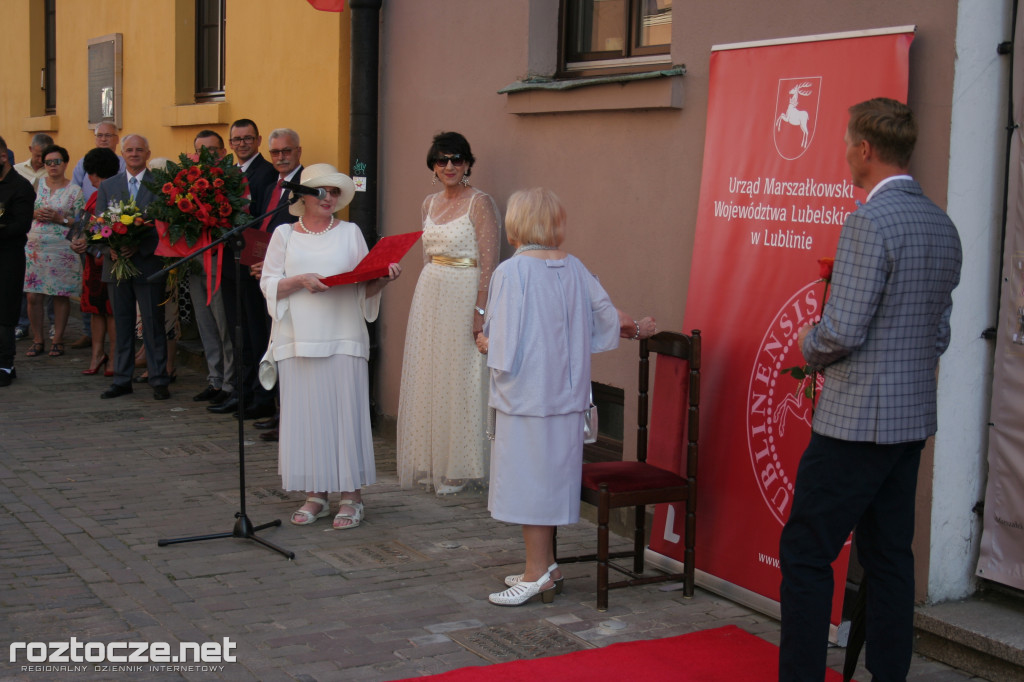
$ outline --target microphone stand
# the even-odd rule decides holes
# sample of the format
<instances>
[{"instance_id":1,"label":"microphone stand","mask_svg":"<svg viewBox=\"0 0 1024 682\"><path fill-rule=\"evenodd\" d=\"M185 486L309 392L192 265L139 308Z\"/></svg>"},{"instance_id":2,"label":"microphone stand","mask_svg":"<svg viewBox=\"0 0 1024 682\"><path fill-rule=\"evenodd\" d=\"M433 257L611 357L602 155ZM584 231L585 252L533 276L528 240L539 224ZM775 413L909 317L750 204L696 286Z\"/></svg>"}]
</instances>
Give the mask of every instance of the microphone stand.
<instances>
[{"instance_id":1,"label":"microphone stand","mask_svg":"<svg viewBox=\"0 0 1024 682\"><path fill-rule=\"evenodd\" d=\"M255 532L269 527L282 525L280 519L256 526L248 518L245 507L245 471L244 422L245 404L241 366L239 361L235 375L235 390L239 400L238 409L239 508L235 515L236 521L231 532L158 540L158 546L230 537L250 539L279 553L291 560L295 554L258 537ZM278 212L289 204L282 204L270 211L232 229L208 245L166 267L148 278L152 281L222 243L229 242L234 256L234 273L236 282L235 303L237 314L234 332L234 352L240 361L242 357L244 312L241 299L242 279L240 259L244 244L243 230L259 223L265 218ZM290 203L294 203L299 197L293 192Z\"/></svg>"}]
</instances>

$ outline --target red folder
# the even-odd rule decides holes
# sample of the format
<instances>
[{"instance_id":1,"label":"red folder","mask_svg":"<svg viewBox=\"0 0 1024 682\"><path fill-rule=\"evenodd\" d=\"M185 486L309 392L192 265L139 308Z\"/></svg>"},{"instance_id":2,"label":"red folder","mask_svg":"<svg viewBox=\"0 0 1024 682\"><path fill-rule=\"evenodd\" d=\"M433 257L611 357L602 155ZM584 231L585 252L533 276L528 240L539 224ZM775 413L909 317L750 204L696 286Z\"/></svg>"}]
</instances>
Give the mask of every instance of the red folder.
<instances>
[{"instance_id":1,"label":"red folder","mask_svg":"<svg viewBox=\"0 0 1024 682\"><path fill-rule=\"evenodd\" d=\"M334 286L361 282L387 276L390 263L398 263L421 236L422 230L404 234L388 236L381 238L353 271L324 278L320 281L328 286Z\"/></svg>"},{"instance_id":2,"label":"red folder","mask_svg":"<svg viewBox=\"0 0 1024 682\"><path fill-rule=\"evenodd\" d=\"M249 266L260 263L264 260L272 233L265 232L257 228L249 228L242 231L245 244L239 259L240 264L244 266Z\"/></svg>"}]
</instances>

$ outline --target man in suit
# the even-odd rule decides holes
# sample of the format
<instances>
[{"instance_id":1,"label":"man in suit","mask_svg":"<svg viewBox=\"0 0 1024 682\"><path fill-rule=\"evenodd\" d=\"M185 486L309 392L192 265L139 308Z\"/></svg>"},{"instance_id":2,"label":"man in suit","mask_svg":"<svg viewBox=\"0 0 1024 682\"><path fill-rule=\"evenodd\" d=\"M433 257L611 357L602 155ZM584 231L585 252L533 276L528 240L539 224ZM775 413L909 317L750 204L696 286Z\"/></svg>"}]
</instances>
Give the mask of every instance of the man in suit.
<instances>
[{"instance_id":1,"label":"man in suit","mask_svg":"<svg viewBox=\"0 0 1024 682\"><path fill-rule=\"evenodd\" d=\"M277 173L273 165L266 160L259 151L262 141L256 124L252 119L242 118L232 123L229 132L229 143L234 154L234 160L247 179L251 195L250 212L255 215L257 209L265 203L265 196L277 179Z\"/></svg>"},{"instance_id":2,"label":"man in suit","mask_svg":"<svg viewBox=\"0 0 1024 682\"><path fill-rule=\"evenodd\" d=\"M273 419L276 412L273 392L262 387L258 380L258 364L269 343L270 323L263 294L259 287L262 263L251 266L248 272L243 272L239 283L245 336L241 354L242 388L246 405L244 415L248 419ZM302 149L298 133L290 129L282 128L272 131L269 146L272 165L277 174L271 179L277 184L266 187L258 204L254 189L254 215L272 212L259 223L259 228L270 233L278 224L295 222L298 218L287 211L292 192L279 184L283 181L298 182L302 172L301 159ZM238 313L234 304L235 297L233 277L225 276L224 281L225 304L230 326L235 326ZM238 396L234 396L223 404L207 406L208 411L222 414L237 413L239 404ZM232 138L240 136L233 126Z\"/></svg>"},{"instance_id":3,"label":"man in suit","mask_svg":"<svg viewBox=\"0 0 1024 682\"><path fill-rule=\"evenodd\" d=\"M811 440L799 464L791 513L780 538L782 630L779 679L786 682L824 679L833 578L830 565L854 528L867 591L867 666L876 681L904 680L909 669L913 640L914 568L912 550L916 483L921 451L927 438L936 432L936 366L950 339L951 293L960 279L961 248L957 230L945 212L923 195L920 185L907 174L917 135L917 122L908 106L890 99L877 98L851 106L846 137L846 157L855 186L868 190L867 201L845 220L837 249L829 296L818 324L800 329L797 339L808 365L824 370L825 384L814 414Z\"/></svg>"},{"instance_id":4,"label":"man in suit","mask_svg":"<svg viewBox=\"0 0 1024 682\"><path fill-rule=\"evenodd\" d=\"M25 246L32 221L35 196L31 183L14 170L9 160L7 145L4 139L0 137L0 222L0 387L8 387L17 375L14 369L15 345L16 341L15 332L21 306L26 261Z\"/></svg>"},{"instance_id":5,"label":"man in suit","mask_svg":"<svg viewBox=\"0 0 1024 682\"><path fill-rule=\"evenodd\" d=\"M146 351L148 382L153 389L153 399L162 400L169 398L167 366L167 339L165 329L164 307L160 305L165 297L165 276L150 282L147 278L163 269L162 259L154 253L159 240L155 228L151 225L145 228L144 238L138 247L124 248L118 253L111 253L111 258L130 258L140 271L140 275L124 282L111 278L110 291L116 331L116 352L113 384L100 398L109 399L132 393L132 374L134 367L136 305L141 316L144 343ZM139 208L144 210L157 197L145 184L154 181L146 165L151 154L147 139L140 135L133 134L125 137L122 146L122 153L126 166L124 171L101 182L97 192L97 211L104 211L111 201L127 201L133 198ZM104 258L104 274L108 271L107 261L111 259Z\"/></svg>"}]
</instances>

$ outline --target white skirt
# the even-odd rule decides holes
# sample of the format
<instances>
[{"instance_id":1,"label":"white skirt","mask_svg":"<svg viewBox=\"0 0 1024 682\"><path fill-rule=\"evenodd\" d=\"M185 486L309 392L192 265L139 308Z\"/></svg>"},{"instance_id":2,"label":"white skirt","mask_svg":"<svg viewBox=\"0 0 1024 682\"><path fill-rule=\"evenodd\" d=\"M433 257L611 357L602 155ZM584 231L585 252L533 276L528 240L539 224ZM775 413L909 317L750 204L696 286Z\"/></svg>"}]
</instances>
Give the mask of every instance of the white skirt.
<instances>
[{"instance_id":1,"label":"white skirt","mask_svg":"<svg viewBox=\"0 0 1024 682\"><path fill-rule=\"evenodd\" d=\"M353 491L376 481L376 476L369 407L368 362L358 356L335 355L328 357L300 357L281 360L278 364L280 397L279 468L283 488L290 491L327 492Z\"/></svg>"},{"instance_id":2,"label":"white skirt","mask_svg":"<svg viewBox=\"0 0 1024 682\"><path fill-rule=\"evenodd\" d=\"M491 474L488 507L494 519L517 524L553 526L579 522L583 443L584 412L544 417L530 417L509 415L498 411L496 415L495 434L491 456Z\"/></svg>"}]
</instances>

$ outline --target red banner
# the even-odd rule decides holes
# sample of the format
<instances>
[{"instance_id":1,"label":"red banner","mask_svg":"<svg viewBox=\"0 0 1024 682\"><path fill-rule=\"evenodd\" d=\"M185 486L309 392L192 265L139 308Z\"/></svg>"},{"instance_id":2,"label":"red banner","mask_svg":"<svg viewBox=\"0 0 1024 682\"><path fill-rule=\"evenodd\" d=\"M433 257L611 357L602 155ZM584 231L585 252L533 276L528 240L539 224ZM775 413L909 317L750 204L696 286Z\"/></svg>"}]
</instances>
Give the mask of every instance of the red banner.
<instances>
[{"instance_id":1,"label":"red banner","mask_svg":"<svg viewBox=\"0 0 1024 682\"><path fill-rule=\"evenodd\" d=\"M779 596L778 544L782 526L788 517L798 461L809 439L812 407L794 379L779 370L804 363L796 342L798 328L819 318L822 299L818 258L834 256L842 223L865 193L853 187L845 159L844 136L850 105L880 95L906 102L912 27L716 47L711 57L707 128L697 226L683 330L701 329L703 338L700 454L695 568L701 572L777 603ZM663 363L657 368L650 462L679 470L681 398L676 368ZM681 534L686 510L663 505L657 508L650 546L655 551L682 562ZM832 621L838 623L850 544L836 561L836 594Z\"/></svg>"}]
</instances>

